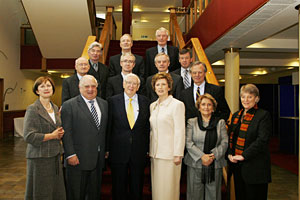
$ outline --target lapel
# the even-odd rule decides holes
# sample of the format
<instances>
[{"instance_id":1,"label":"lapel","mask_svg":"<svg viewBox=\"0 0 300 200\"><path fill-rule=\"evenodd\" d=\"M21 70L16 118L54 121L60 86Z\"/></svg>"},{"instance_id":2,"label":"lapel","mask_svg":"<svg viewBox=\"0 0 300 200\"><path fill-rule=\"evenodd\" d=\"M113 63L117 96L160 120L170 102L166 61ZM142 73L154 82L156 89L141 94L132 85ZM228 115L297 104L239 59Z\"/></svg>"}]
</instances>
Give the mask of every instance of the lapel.
<instances>
[{"instance_id":1,"label":"lapel","mask_svg":"<svg viewBox=\"0 0 300 200\"><path fill-rule=\"evenodd\" d=\"M101 122L105 121L104 120L104 111L105 113L104 105L100 102L100 98L98 97L96 97L96 100L98 104L101 114L100 122L100 127L99 132L101 132L102 127L104 127L102 123ZM94 122L95 126L96 126L96 125Z\"/></svg>"},{"instance_id":2,"label":"lapel","mask_svg":"<svg viewBox=\"0 0 300 200\"><path fill-rule=\"evenodd\" d=\"M94 120L88 107L81 95L80 94L77 98L78 106L79 108L86 117L93 125L96 129L98 129ZM98 101L97 102L98 104Z\"/></svg>"},{"instance_id":3,"label":"lapel","mask_svg":"<svg viewBox=\"0 0 300 200\"><path fill-rule=\"evenodd\" d=\"M39 99L38 98L35 102L35 106L36 104L38 114L47 121L55 128L56 128L56 125L45 109L41 103ZM53 103L52 105L52 101L51 104L54 110L55 114L55 116L57 122L58 122L57 120L58 116L57 117L56 115L59 115L57 114L57 110L55 109Z\"/></svg>"},{"instance_id":4,"label":"lapel","mask_svg":"<svg viewBox=\"0 0 300 200\"><path fill-rule=\"evenodd\" d=\"M168 44L167 46L167 50L169 58L170 57L173 55L173 51L172 53L171 48Z\"/></svg>"},{"instance_id":5,"label":"lapel","mask_svg":"<svg viewBox=\"0 0 300 200\"><path fill-rule=\"evenodd\" d=\"M194 96L194 92L193 94L194 90L194 85L190 86L192 87L187 88L187 94L188 92L187 97L188 98L190 99L188 100L191 105L195 105Z\"/></svg>"},{"instance_id":6,"label":"lapel","mask_svg":"<svg viewBox=\"0 0 300 200\"><path fill-rule=\"evenodd\" d=\"M138 100L139 110L137 119L134 126L138 123L140 122L138 121L144 120L143 118L143 114L146 113L146 109L148 109L143 105L145 105L143 101L140 96L141 95L136 94L138 95Z\"/></svg>"},{"instance_id":7,"label":"lapel","mask_svg":"<svg viewBox=\"0 0 300 200\"><path fill-rule=\"evenodd\" d=\"M121 93L118 98L117 100L118 100L119 111L120 117L122 120L124 124L125 125L130 129L131 129L129 123L127 116L126 107L125 102L124 93Z\"/></svg>"},{"instance_id":8,"label":"lapel","mask_svg":"<svg viewBox=\"0 0 300 200\"><path fill-rule=\"evenodd\" d=\"M71 90L76 91L76 97L79 93L79 80L77 74L78 73L75 73L72 78L71 80L72 84L71 82L72 86L73 89Z\"/></svg>"}]
</instances>

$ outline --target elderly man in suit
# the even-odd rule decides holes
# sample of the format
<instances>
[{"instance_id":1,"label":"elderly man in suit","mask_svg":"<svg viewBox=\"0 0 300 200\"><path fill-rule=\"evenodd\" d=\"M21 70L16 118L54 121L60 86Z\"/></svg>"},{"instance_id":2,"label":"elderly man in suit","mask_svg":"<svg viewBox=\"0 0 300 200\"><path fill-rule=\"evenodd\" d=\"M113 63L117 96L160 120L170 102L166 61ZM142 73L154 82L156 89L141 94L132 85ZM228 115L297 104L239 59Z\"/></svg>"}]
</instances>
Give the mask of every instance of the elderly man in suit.
<instances>
[{"instance_id":1,"label":"elderly man in suit","mask_svg":"<svg viewBox=\"0 0 300 200\"><path fill-rule=\"evenodd\" d=\"M156 38L158 45L154 47L150 48L146 50L146 62L145 75L145 79L150 76L155 74L158 72L154 61L155 57L158 53L164 53L168 55L169 56L170 64L170 71L173 71L179 68L180 68L180 64L178 60L178 53L179 51L177 47L173 46L167 45L168 35L168 30L162 27L156 30Z\"/></svg>"},{"instance_id":2,"label":"elderly man in suit","mask_svg":"<svg viewBox=\"0 0 300 200\"><path fill-rule=\"evenodd\" d=\"M190 72L190 68L192 61L192 54L190 50L188 49L181 49L179 52L179 63L181 64L181 68L180 68L172 72L179 75L183 78L184 89L186 89L190 87L193 83Z\"/></svg>"},{"instance_id":3,"label":"elderly man in suit","mask_svg":"<svg viewBox=\"0 0 300 200\"><path fill-rule=\"evenodd\" d=\"M121 53L110 57L109 62L109 75L112 76L118 75L120 74L122 70L120 62L121 60L121 56L125 54L131 54L131 49L133 45L132 37L128 34L124 34L120 39L120 46L122 50ZM139 78L144 77L145 69L145 67L143 57L135 54L133 54L135 58L135 65L133 69L132 68L132 73L133 73L139 76Z\"/></svg>"},{"instance_id":4,"label":"elderly man in suit","mask_svg":"<svg viewBox=\"0 0 300 200\"><path fill-rule=\"evenodd\" d=\"M169 56L164 53L160 53L155 56L155 64L158 71L158 73L163 72L169 73L168 67L169 69L170 61ZM179 99L181 91L182 91L184 87L183 84L183 80L181 76L173 73L170 73L171 76L173 80L173 83L172 94L174 98ZM151 83L153 76L153 75L147 78L145 89L146 90L145 93L146 95L151 101L152 102L156 101L158 97L154 90L153 89Z\"/></svg>"},{"instance_id":5,"label":"elderly man in suit","mask_svg":"<svg viewBox=\"0 0 300 200\"><path fill-rule=\"evenodd\" d=\"M109 74L109 71L107 66L99 62L100 57L102 54L102 46L101 44L97 42L94 42L89 46L88 51L89 60L90 68L88 74L92 75L97 79L98 85L97 93L99 97L105 98L106 96L106 85Z\"/></svg>"},{"instance_id":6,"label":"elderly man in suit","mask_svg":"<svg viewBox=\"0 0 300 200\"><path fill-rule=\"evenodd\" d=\"M106 93L106 97L107 99L112 96L115 95L119 94L124 92L123 83L124 77L131 73L133 73L133 69L135 68L135 64L136 58L133 54L129 53L128 53L126 54L121 55L120 63L122 71L118 74L112 77L108 78ZM139 91L141 90L140 88Z\"/></svg>"},{"instance_id":7,"label":"elderly man in suit","mask_svg":"<svg viewBox=\"0 0 300 200\"><path fill-rule=\"evenodd\" d=\"M78 84L79 86L79 81L83 76L87 74L90 68L90 67L89 63L87 59L83 57L78 57L80 58L76 59L75 64L76 74L73 75L68 78L63 80L62 87L62 104L69 99L70 99L80 94Z\"/></svg>"},{"instance_id":8,"label":"elderly man in suit","mask_svg":"<svg viewBox=\"0 0 300 200\"><path fill-rule=\"evenodd\" d=\"M108 148L111 165L112 175L112 186L113 200L138 200L142 199L144 171L146 161L146 157L149 145L149 134L150 130L149 117L149 109L150 101L144 96L136 94L140 85L140 81L137 75L131 73L126 76L123 81L124 93L116 95L108 99L109 107L109 148ZM128 190L128 185L129 187L129 193Z\"/></svg>"},{"instance_id":9,"label":"elderly man in suit","mask_svg":"<svg viewBox=\"0 0 300 200\"><path fill-rule=\"evenodd\" d=\"M98 84L96 79L90 75L85 75L80 80L79 85L80 95L69 100L63 104L61 113L62 123L65 133L63 140L63 144L65 152L66 164L66 176L68 192L68 198L73 200L77 199L84 200L99 200L100 196L102 172L102 168L104 167L105 145L105 139L108 116L108 105L106 101L97 96L97 88Z\"/></svg>"},{"instance_id":10,"label":"elderly man in suit","mask_svg":"<svg viewBox=\"0 0 300 200\"><path fill-rule=\"evenodd\" d=\"M208 93L212 95L215 99L217 102L217 107L215 113L218 116L226 121L227 121L230 114L230 110L226 101L224 97L224 93L222 88L219 86L205 82L205 78L207 70L205 63L199 62L201 61L197 61L192 64L190 71L194 84L190 87L182 91L181 94L180 100L184 102L186 110L186 121L190 118L197 117L198 115L198 110L195 106L195 103L199 96L205 94L203 93Z\"/></svg>"}]
</instances>

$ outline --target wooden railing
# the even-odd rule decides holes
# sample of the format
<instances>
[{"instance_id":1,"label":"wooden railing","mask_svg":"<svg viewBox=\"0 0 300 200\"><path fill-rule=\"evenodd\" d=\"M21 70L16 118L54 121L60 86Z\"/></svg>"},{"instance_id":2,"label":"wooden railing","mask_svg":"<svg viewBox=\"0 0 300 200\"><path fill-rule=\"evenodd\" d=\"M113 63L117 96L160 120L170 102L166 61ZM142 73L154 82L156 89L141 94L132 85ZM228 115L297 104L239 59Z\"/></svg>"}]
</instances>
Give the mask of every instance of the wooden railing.
<instances>
[{"instance_id":1,"label":"wooden railing","mask_svg":"<svg viewBox=\"0 0 300 200\"><path fill-rule=\"evenodd\" d=\"M99 61L102 63L105 63L108 52L110 41L114 37L115 33L116 26L115 25L112 12L113 12L113 7L107 7L107 12L105 21L100 37L99 42L102 46L103 49L102 54ZM88 48L92 42L96 41L96 36L89 36L86 43L81 56L86 58L89 59L88 53L87 52Z\"/></svg>"},{"instance_id":2,"label":"wooden railing","mask_svg":"<svg viewBox=\"0 0 300 200\"><path fill-rule=\"evenodd\" d=\"M182 33L179 26L177 19L176 10L172 8L170 10L170 29L169 27L170 32L171 40L173 44L173 46L177 46L180 49L184 48L185 44L182 34Z\"/></svg>"}]
</instances>

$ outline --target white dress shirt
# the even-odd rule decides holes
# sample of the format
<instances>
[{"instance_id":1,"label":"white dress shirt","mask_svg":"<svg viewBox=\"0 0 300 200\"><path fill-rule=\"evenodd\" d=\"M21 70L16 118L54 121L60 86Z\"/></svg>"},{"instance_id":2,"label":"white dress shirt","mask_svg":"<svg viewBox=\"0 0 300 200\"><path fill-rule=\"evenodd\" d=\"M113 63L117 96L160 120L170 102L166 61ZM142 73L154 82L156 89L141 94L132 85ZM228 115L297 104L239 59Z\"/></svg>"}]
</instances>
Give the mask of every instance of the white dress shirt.
<instances>
[{"instance_id":1,"label":"white dress shirt","mask_svg":"<svg viewBox=\"0 0 300 200\"><path fill-rule=\"evenodd\" d=\"M134 115L134 119L136 122L139 112L138 97L136 93L131 99L132 99L131 103L133 107ZM127 113L127 107L128 107L130 96L129 98L125 92L124 93L125 105L125 109Z\"/></svg>"},{"instance_id":2,"label":"white dress shirt","mask_svg":"<svg viewBox=\"0 0 300 200\"><path fill-rule=\"evenodd\" d=\"M202 84L199 85L201 86L199 86L194 83L194 91L193 89L194 93L193 91L194 97L194 102L196 102L196 98L197 88L200 87L200 95L203 95L204 94L205 86L205 82L204 80Z\"/></svg>"},{"instance_id":3,"label":"white dress shirt","mask_svg":"<svg viewBox=\"0 0 300 200\"><path fill-rule=\"evenodd\" d=\"M159 45L157 45L158 51L158 53L162 53L162 48L164 48L164 53L168 55L167 49L167 45L166 45L163 47L162 47Z\"/></svg>"}]
</instances>

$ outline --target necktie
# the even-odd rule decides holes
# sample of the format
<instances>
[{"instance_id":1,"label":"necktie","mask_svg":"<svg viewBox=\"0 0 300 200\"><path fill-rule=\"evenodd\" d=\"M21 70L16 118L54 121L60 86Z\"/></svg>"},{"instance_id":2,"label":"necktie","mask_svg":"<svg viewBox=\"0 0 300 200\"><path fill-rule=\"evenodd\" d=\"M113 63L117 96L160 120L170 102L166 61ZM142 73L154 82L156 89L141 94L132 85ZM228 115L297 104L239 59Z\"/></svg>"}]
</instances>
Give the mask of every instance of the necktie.
<instances>
[{"instance_id":1,"label":"necktie","mask_svg":"<svg viewBox=\"0 0 300 200\"><path fill-rule=\"evenodd\" d=\"M164 47L163 49L162 47L161 53L165 53Z\"/></svg>"},{"instance_id":2,"label":"necktie","mask_svg":"<svg viewBox=\"0 0 300 200\"><path fill-rule=\"evenodd\" d=\"M196 102L200 96L200 87L197 88L196 97Z\"/></svg>"},{"instance_id":3,"label":"necktie","mask_svg":"<svg viewBox=\"0 0 300 200\"><path fill-rule=\"evenodd\" d=\"M89 102L91 105L91 113L94 120L98 129L100 128L100 125L98 115L94 105L94 100L90 100Z\"/></svg>"},{"instance_id":4,"label":"necktie","mask_svg":"<svg viewBox=\"0 0 300 200\"><path fill-rule=\"evenodd\" d=\"M190 85L189 77L188 76L188 72L189 72L187 68L185 71L183 83L184 83L184 87L185 89L189 87Z\"/></svg>"},{"instance_id":5,"label":"necktie","mask_svg":"<svg viewBox=\"0 0 300 200\"><path fill-rule=\"evenodd\" d=\"M135 123L134 114L134 112L133 107L131 101L132 103L132 98L130 98L129 101L127 108L127 116L129 124L131 128L132 129Z\"/></svg>"},{"instance_id":6,"label":"necktie","mask_svg":"<svg viewBox=\"0 0 300 200\"><path fill-rule=\"evenodd\" d=\"M98 70L98 66L95 62L93 65L93 67L97 73Z\"/></svg>"}]
</instances>

